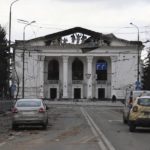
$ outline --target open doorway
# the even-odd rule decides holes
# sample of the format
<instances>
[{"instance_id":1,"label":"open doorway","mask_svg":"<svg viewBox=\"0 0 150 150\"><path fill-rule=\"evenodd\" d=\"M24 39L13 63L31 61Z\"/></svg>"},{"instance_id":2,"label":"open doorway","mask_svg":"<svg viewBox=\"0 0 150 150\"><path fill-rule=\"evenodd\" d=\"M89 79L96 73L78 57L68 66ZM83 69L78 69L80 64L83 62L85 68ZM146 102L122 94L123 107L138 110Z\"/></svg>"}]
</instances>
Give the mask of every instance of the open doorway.
<instances>
[{"instance_id":1,"label":"open doorway","mask_svg":"<svg viewBox=\"0 0 150 150\"><path fill-rule=\"evenodd\" d=\"M57 97L57 88L50 88L50 99L56 99Z\"/></svg>"},{"instance_id":2,"label":"open doorway","mask_svg":"<svg viewBox=\"0 0 150 150\"><path fill-rule=\"evenodd\" d=\"M103 88L98 88L98 99L104 99L105 97L105 89Z\"/></svg>"},{"instance_id":3,"label":"open doorway","mask_svg":"<svg viewBox=\"0 0 150 150\"><path fill-rule=\"evenodd\" d=\"M81 99L81 88L74 88L74 99Z\"/></svg>"}]
</instances>

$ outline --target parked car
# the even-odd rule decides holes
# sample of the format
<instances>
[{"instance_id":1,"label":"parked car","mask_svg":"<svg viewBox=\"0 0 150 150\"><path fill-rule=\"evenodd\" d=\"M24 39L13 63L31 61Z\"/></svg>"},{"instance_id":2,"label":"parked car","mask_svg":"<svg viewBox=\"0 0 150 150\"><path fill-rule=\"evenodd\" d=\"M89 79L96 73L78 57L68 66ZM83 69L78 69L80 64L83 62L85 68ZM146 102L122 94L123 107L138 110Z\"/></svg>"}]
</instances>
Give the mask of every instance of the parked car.
<instances>
[{"instance_id":1,"label":"parked car","mask_svg":"<svg viewBox=\"0 0 150 150\"><path fill-rule=\"evenodd\" d=\"M137 126L138 127L150 127L150 96L140 96L142 97L137 97L135 101L134 102L129 114L129 130L132 132L134 132Z\"/></svg>"},{"instance_id":2,"label":"parked car","mask_svg":"<svg viewBox=\"0 0 150 150\"><path fill-rule=\"evenodd\" d=\"M45 129L47 128L48 120L48 115L47 110L48 108L44 103L42 99L21 99L17 100L12 110L12 129L16 129L19 125L43 125L41 126Z\"/></svg>"}]
</instances>

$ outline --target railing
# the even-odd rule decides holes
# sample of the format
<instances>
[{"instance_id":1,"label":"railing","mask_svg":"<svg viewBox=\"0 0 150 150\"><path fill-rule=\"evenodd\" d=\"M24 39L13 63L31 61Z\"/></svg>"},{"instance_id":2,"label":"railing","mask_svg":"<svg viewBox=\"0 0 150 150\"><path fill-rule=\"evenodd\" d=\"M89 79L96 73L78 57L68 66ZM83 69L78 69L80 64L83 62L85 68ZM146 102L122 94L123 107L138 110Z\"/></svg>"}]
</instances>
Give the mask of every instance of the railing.
<instances>
[{"instance_id":1,"label":"railing","mask_svg":"<svg viewBox=\"0 0 150 150\"><path fill-rule=\"evenodd\" d=\"M106 80L97 80L96 83L99 84L104 84L111 85L111 82ZM58 80L48 80L44 83L47 84L58 84L61 82ZM83 84L84 80L72 80L72 84Z\"/></svg>"},{"instance_id":2,"label":"railing","mask_svg":"<svg viewBox=\"0 0 150 150\"><path fill-rule=\"evenodd\" d=\"M59 84L59 80L48 80L44 83L47 84Z\"/></svg>"},{"instance_id":3,"label":"railing","mask_svg":"<svg viewBox=\"0 0 150 150\"><path fill-rule=\"evenodd\" d=\"M72 84L83 84L83 80L72 80Z\"/></svg>"},{"instance_id":4,"label":"railing","mask_svg":"<svg viewBox=\"0 0 150 150\"><path fill-rule=\"evenodd\" d=\"M105 84L110 85L112 83L110 81L104 80L97 80L97 82L96 80L97 84Z\"/></svg>"},{"instance_id":5,"label":"railing","mask_svg":"<svg viewBox=\"0 0 150 150\"><path fill-rule=\"evenodd\" d=\"M48 47L53 48L65 48L63 47L68 48L96 48L100 46L102 46L95 42L89 42L91 43L76 44L67 43L65 44L61 43L54 45L56 44L52 45L43 45L31 46L27 46L26 44L26 49L32 51L38 50L39 53L40 49L45 48L50 48ZM17 46L19 50L20 49L24 49L23 48L21 45L21 44Z\"/></svg>"}]
</instances>

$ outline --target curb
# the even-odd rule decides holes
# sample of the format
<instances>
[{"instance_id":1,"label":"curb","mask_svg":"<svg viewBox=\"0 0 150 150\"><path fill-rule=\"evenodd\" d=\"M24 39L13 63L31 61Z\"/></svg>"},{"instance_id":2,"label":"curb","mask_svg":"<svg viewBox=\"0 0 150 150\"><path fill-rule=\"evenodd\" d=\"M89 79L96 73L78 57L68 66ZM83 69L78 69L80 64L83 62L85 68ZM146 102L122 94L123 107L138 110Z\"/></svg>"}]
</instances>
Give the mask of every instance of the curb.
<instances>
[{"instance_id":1,"label":"curb","mask_svg":"<svg viewBox=\"0 0 150 150\"><path fill-rule=\"evenodd\" d=\"M11 111L8 111L4 112L0 112L0 117L10 115L11 113Z\"/></svg>"},{"instance_id":2,"label":"curb","mask_svg":"<svg viewBox=\"0 0 150 150\"><path fill-rule=\"evenodd\" d=\"M121 103L118 104L114 103L115 104L104 102L46 102L46 104L51 105L69 105L84 106L97 106L112 107L122 107L125 106Z\"/></svg>"}]
</instances>

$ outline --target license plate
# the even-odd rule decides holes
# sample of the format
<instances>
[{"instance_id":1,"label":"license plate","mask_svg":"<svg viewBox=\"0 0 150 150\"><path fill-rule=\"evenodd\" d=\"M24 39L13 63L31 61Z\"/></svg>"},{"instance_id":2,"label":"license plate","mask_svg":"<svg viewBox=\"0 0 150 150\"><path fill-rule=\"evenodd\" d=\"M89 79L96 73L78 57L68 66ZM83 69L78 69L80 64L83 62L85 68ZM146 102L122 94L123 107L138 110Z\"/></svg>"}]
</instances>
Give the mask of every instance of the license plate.
<instances>
[{"instance_id":1,"label":"license plate","mask_svg":"<svg viewBox=\"0 0 150 150\"><path fill-rule=\"evenodd\" d=\"M23 115L34 115L34 112L22 112Z\"/></svg>"},{"instance_id":2,"label":"license plate","mask_svg":"<svg viewBox=\"0 0 150 150\"><path fill-rule=\"evenodd\" d=\"M144 116L147 116L145 117L150 118L150 112L144 112Z\"/></svg>"},{"instance_id":3,"label":"license plate","mask_svg":"<svg viewBox=\"0 0 150 150\"><path fill-rule=\"evenodd\" d=\"M150 115L150 112L144 112L144 115Z\"/></svg>"}]
</instances>

